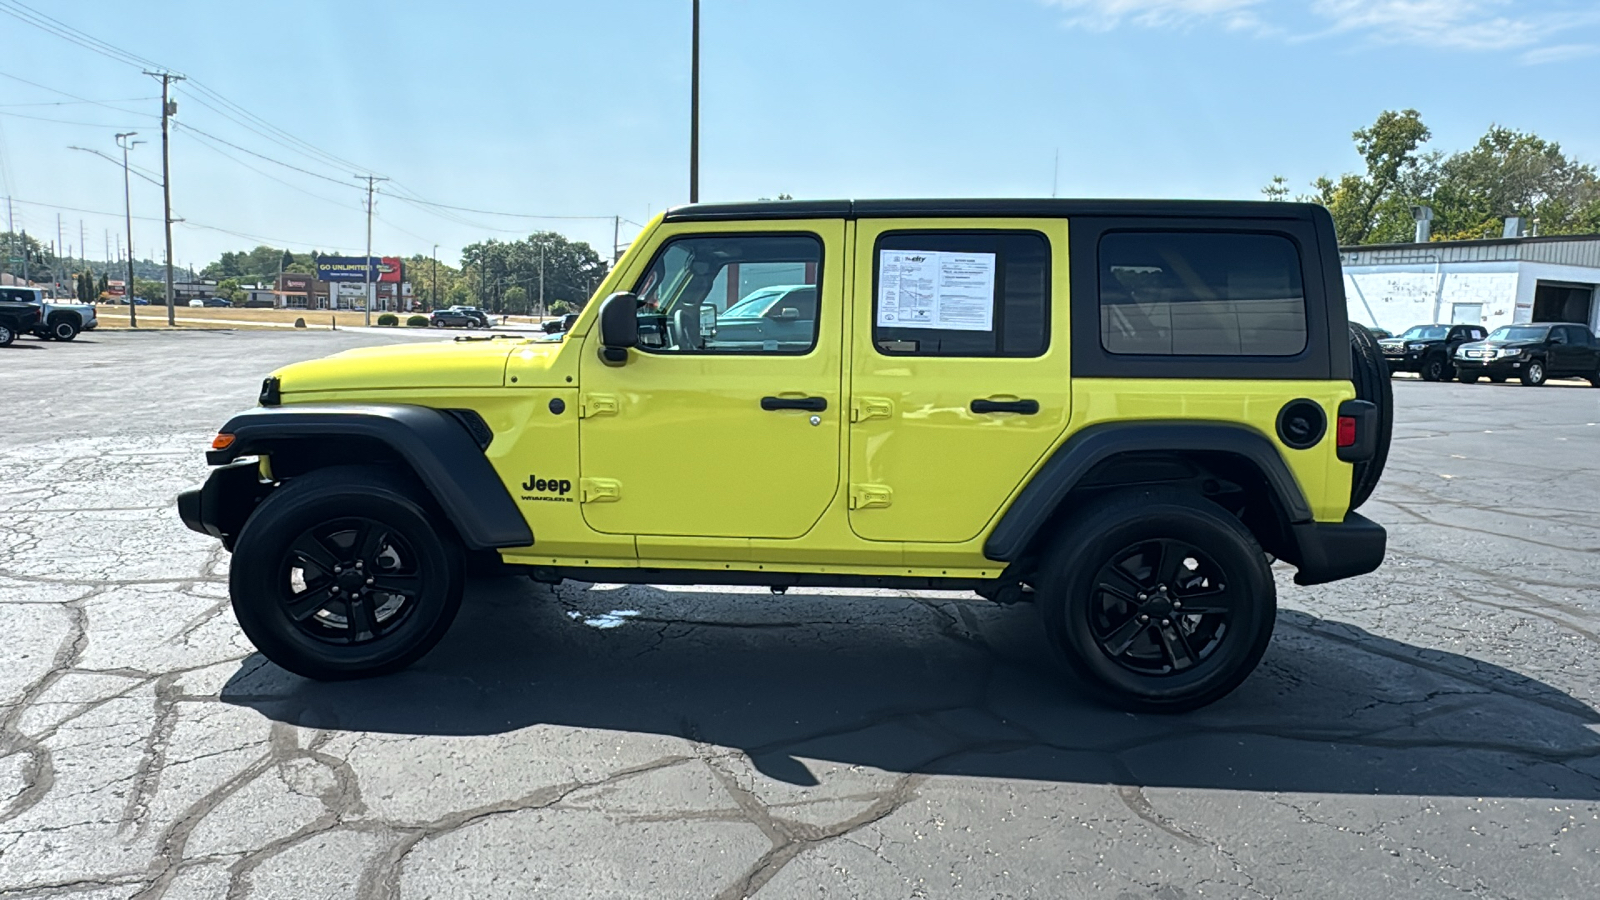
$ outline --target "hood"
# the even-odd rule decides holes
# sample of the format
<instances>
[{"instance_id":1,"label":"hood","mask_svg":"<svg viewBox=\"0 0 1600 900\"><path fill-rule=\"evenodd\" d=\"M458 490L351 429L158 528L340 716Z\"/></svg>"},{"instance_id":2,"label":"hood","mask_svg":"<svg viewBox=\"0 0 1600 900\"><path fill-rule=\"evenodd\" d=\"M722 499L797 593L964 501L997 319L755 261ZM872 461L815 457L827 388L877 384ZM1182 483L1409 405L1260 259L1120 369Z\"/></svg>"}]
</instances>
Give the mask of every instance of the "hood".
<instances>
[{"instance_id":1,"label":"hood","mask_svg":"<svg viewBox=\"0 0 1600 900\"><path fill-rule=\"evenodd\" d=\"M516 340L494 339L413 343L354 349L323 358L292 364L275 371L284 394L312 391L425 388L500 387L504 382L507 356L522 343Z\"/></svg>"},{"instance_id":2,"label":"hood","mask_svg":"<svg viewBox=\"0 0 1600 900\"><path fill-rule=\"evenodd\" d=\"M1478 341L1463 344L1457 349L1462 350L1496 350L1506 348L1518 349L1533 348L1541 345L1542 341Z\"/></svg>"}]
</instances>

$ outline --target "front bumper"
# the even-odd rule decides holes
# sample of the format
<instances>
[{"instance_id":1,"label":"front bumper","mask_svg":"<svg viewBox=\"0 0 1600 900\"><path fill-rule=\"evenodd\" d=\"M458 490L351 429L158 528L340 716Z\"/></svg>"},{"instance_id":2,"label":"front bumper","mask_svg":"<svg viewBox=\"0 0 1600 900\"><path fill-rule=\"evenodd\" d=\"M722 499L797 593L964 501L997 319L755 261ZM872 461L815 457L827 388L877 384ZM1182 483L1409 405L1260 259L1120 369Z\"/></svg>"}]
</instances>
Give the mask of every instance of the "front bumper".
<instances>
[{"instance_id":1,"label":"front bumper","mask_svg":"<svg viewBox=\"0 0 1600 900\"><path fill-rule=\"evenodd\" d=\"M1421 368L1421 353L1416 351L1407 351L1402 354L1391 354L1385 353L1383 357L1391 374L1397 372L1419 372Z\"/></svg>"},{"instance_id":2,"label":"front bumper","mask_svg":"<svg viewBox=\"0 0 1600 900\"><path fill-rule=\"evenodd\" d=\"M1383 527L1359 514L1350 511L1341 523L1304 523L1291 526L1300 556L1295 582L1300 585L1315 585L1369 573L1381 566L1386 550L1386 532Z\"/></svg>"},{"instance_id":3,"label":"front bumper","mask_svg":"<svg viewBox=\"0 0 1600 900\"><path fill-rule=\"evenodd\" d=\"M194 531L220 539L230 551L240 530L255 507L271 490L272 484L261 481L259 460L247 457L214 469L202 486L179 494L177 498L178 513L185 526Z\"/></svg>"},{"instance_id":4,"label":"front bumper","mask_svg":"<svg viewBox=\"0 0 1600 900\"><path fill-rule=\"evenodd\" d=\"M1513 357L1494 359L1481 359L1458 357L1453 360L1458 373L1470 375L1504 376L1508 377L1519 375L1528 361Z\"/></svg>"}]
</instances>

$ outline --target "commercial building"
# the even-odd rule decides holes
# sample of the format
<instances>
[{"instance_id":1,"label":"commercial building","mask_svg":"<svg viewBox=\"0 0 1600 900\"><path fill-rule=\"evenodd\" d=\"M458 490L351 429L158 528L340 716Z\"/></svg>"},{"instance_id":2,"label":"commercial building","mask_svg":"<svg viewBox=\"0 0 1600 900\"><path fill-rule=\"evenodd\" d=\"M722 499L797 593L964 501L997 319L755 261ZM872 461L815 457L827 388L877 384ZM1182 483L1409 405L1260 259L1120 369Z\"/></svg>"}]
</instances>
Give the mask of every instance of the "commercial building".
<instances>
[{"instance_id":1,"label":"commercial building","mask_svg":"<svg viewBox=\"0 0 1600 900\"><path fill-rule=\"evenodd\" d=\"M1531 322L1577 322L1600 330L1600 306L1594 299L1600 283L1600 234L1360 246L1340 250L1349 312L1353 320L1398 333L1413 325L1440 323L1481 324L1491 329L1507 324Z\"/></svg>"}]
</instances>

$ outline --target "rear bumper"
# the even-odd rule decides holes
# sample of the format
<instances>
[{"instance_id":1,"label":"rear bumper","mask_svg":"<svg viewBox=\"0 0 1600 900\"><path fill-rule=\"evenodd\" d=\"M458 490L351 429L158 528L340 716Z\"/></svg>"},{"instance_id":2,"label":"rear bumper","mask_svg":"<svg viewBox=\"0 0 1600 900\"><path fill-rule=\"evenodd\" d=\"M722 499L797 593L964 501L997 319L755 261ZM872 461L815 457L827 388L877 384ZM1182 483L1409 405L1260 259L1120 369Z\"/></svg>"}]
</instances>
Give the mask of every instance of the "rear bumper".
<instances>
[{"instance_id":1,"label":"rear bumper","mask_svg":"<svg viewBox=\"0 0 1600 900\"><path fill-rule=\"evenodd\" d=\"M1291 526L1300 554L1295 582L1300 585L1315 585L1369 573L1381 566L1386 550L1386 532L1383 527L1359 514L1351 511L1341 523L1304 523Z\"/></svg>"}]
</instances>

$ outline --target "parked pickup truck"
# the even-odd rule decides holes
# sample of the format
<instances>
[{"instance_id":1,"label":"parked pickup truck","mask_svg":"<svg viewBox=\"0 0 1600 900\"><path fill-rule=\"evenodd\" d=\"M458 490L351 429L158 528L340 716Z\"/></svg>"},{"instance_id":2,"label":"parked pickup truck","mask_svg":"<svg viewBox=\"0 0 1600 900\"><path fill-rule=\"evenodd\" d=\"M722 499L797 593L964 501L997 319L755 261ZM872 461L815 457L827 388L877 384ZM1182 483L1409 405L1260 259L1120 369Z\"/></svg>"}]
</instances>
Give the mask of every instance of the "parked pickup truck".
<instances>
[{"instance_id":1,"label":"parked pickup truck","mask_svg":"<svg viewBox=\"0 0 1600 900\"><path fill-rule=\"evenodd\" d=\"M38 306L27 303L0 299L0 347L10 345L19 334L32 332L42 318Z\"/></svg>"},{"instance_id":2,"label":"parked pickup truck","mask_svg":"<svg viewBox=\"0 0 1600 900\"><path fill-rule=\"evenodd\" d=\"M94 330L98 324L95 309L92 305L73 303L64 303L47 299L40 288L0 287L0 301L10 301L30 304L36 306L40 312L39 322L29 332L42 339L68 341L73 340L80 332Z\"/></svg>"}]
</instances>

